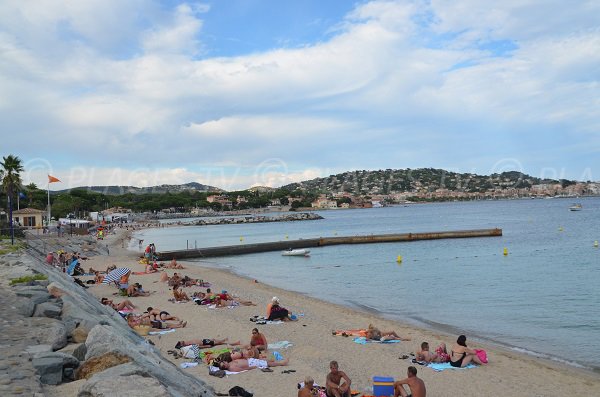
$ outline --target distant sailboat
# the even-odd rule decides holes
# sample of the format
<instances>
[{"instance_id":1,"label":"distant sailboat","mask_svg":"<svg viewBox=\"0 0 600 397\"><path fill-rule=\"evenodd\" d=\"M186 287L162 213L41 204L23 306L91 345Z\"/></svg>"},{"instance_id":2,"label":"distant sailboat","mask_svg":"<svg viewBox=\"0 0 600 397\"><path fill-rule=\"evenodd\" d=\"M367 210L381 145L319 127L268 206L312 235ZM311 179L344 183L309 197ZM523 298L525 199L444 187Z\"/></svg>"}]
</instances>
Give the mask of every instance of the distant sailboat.
<instances>
[{"instance_id":1,"label":"distant sailboat","mask_svg":"<svg viewBox=\"0 0 600 397\"><path fill-rule=\"evenodd\" d=\"M569 208L570 211L581 211L582 209L582 205L580 203L576 203L572 205Z\"/></svg>"}]
</instances>

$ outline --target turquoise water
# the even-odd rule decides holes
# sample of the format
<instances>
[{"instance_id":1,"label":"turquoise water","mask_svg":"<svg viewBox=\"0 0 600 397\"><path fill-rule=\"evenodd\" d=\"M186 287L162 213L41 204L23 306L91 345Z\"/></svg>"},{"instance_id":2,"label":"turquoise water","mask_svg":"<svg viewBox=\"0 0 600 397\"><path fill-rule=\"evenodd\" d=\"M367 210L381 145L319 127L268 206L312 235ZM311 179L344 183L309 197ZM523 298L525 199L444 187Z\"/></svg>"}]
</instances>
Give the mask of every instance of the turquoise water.
<instances>
[{"instance_id":1,"label":"turquoise water","mask_svg":"<svg viewBox=\"0 0 600 397\"><path fill-rule=\"evenodd\" d=\"M592 369L600 368L600 263L600 248L594 248L594 240L600 240L600 198L577 199L583 206L583 211L573 212L567 210L572 200L552 199L442 203L356 210L324 211L320 213L325 219L317 221L149 229L137 234L147 242L155 242L159 251L190 248L319 237L502 227L504 236L497 237L323 247L312 249L310 257L283 257L277 252L209 259L209 263L281 288L301 292L335 303L374 311L385 317L493 342L521 351ZM401 264L395 263L398 255L404 257ZM502 255L505 246L510 255Z\"/></svg>"}]
</instances>

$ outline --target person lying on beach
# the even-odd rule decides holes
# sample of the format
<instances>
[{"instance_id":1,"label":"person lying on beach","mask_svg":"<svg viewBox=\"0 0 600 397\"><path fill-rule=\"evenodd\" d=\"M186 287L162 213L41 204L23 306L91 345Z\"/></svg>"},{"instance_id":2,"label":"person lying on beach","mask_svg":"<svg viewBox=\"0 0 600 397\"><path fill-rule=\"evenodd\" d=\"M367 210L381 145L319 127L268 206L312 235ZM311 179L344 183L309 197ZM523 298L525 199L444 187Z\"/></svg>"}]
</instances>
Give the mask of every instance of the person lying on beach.
<instances>
[{"instance_id":1,"label":"person lying on beach","mask_svg":"<svg viewBox=\"0 0 600 397\"><path fill-rule=\"evenodd\" d=\"M140 283L135 283L127 287L126 292L127 290L127 295L128 297L149 296L151 292L144 291Z\"/></svg>"},{"instance_id":2,"label":"person lying on beach","mask_svg":"<svg viewBox=\"0 0 600 397\"><path fill-rule=\"evenodd\" d=\"M457 339L456 343L452 347L450 357L450 365L453 367L464 367L468 364L472 362L477 364L482 365L483 363L479 358L474 350L468 348L466 344L466 335L460 335Z\"/></svg>"},{"instance_id":3,"label":"person lying on beach","mask_svg":"<svg viewBox=\"0 0 600 397\"><path fill-rule=\"evenodd\" d=\"M127 300L125 300L119 303L115 303L111 300L104 297L102 298L101 299L101 304L109 306L118 311L126 309L129 310L135 309L136 307L131 301Z\"/></svg>"},{"instance_id":4,"label":"person lying on beach","mask_svg":"<svg viewBox=\"0 0 600 397\"><path fill-rule=\"evenodd\" d=\"M184 321L170 322L155 320L150 320L150 318L143 315L134 315L133 313L129 313L125 316L129 326L132 328L139 325L147 325L153 328L151 330L164 330L178 328L185 328L188 323Z\"/></svg>"},{"instance_id":5,"label":"person lying on beach","mask_svg":"<svg viewBox=\"0 0 600 397\"><path fill-rule=\"evenodd\" d=\"M259 332L257 328L253 328L250 342L250 346L256 347L259 351L266 351L268 347L268 343L266 338L264 334Z\"/></svg>"},{"instance_id":6,"label":"person lying on beach","mask_svg":"<svg viewBox=\"0 0 600 397\"><path fill-rule=\"evenodd\" d=\"M111 271L116 269L117 268L116 265L112 264L114 265L109 265L106 270L106 274L107 274Z\"/></svg>"},{"instance_id":7,"label":"person lying on beach","mask_svg":"<svg viewBox=\"0 0 600 397\"><path fill-rule=\"evenodd\" d=\"M165 268L174 269L185 269L185 267L177 263L176 259L174 257L171 262L168 265L164 266Z\"/></svg>"},{"instance_id":8,"label":"person lying on beach","mask_svg":"<svg viewBox=\"0 0 600 397\"><path fill-rule=\"evenodd\" d=\"M178 286L182 283L182 279L179 275L178 273L174 273L173 276L168 279L168 285L171 286Z\"/></svg>"},{"instance_id":9,"label":"person lying on beach","mask_svg":"<svg viewBox=\"0 0 600 397\"><path fill-rule=\"evenodd\" d=\"M213 347L217 345L229 344L229 345L233 346L240 345L240 341L232 342L233 343L228 343L228 338L220 339L211 339L208 338L204 339L195 339L178 341L175 346L176 349L180 349L182 347L192 345L196 345L200 348L208 348Z\"/></svg>"},{"instance_id":10,"label":"person lying on beach","mask_svg":"<svg viewBox=\"0 0 600 397\"><path fill-rule=\"evenodd\" d=\"M219 368L223 370L228 370L232 372L239 372L258 368L262 369L279 366L287 366L290 360L286 359L278 361L272 360L267 360L248 358L250 359L237 359L230 362L223 361L219 364Z\"/></svg>"},{"instance_id":11,"label":"person lying on beach","mask_svg":"<svg viewBox=\"0 0 600 397\"><path fill-rule=\"evenodd\" d=\"M181 290L179 286L174 286L173 289L173 295L176 301L179 302L186 302L190 301L190 299L186 293Z\"/></svg>"},{"instance_id":12,"label":"person lying on beach","mask_svg":"<svg viewBox=\"0 0 600 397\"><path fill-rule=\"evenodd\" d=\"M380 341L397 340L406 341L410 341L410 338L403 338L398 335L395 331L382 331L375 327L371 324L368 325L366 337L368 339Z\"/></svg>"},{"instance_id":13,"label":"person lying on beach","mask_svg":"<svg viewBox=\"0 0 600 397\"><path fill-rule=\"evenodd\" d=\"M399 381L394 382L394 397L403 396L401 397L406 397L410 396L415 397L426 397L426 389L425 384L422 379L417 377L417 369L413 366L409 366L407 370L407 378ZM403 385L407 385L410 390L410 394L404 389Z\"/></svg>"},{"instance_id":14,"label":"person lying on beach","mask_svg":"<svg viewBox=\"0 0 600 397\"><path fill-rule=\"evenodd\" d=\"M237 297L233 297L226 292L220 294L216 294L214 302L217 307L226 307L242 305L243 306L256 306L256 304L250 301L241 300Z\"/></svg>"},{"instance_id":15,"label":"person lying on beach","mask_svg":"<svg viewBox=\"0 0 600 397\"><path fill-rule=\"evenodd\" d=\"M150 273L154 273L158 272L157 268L152 264L147 264L145 267L145 273L150 274Z\"/></svg>"},{"instance_id":16,"label":"person lying on beach","mask_svg":"<svg viewBox=\"0 0 600 397\"><path fill-rule=\"evenodd\" d=\"M436 348L435 353L429 352L429 346L428 342L422 342L420 351L415 352L415 359L418 361L428 363L444 363L449 361L449 356L446 351L446 346L443 342Z\"/></svg>"},{"instance_id":17,"label":"person lying on beach","mask_svg":"<svg viewBox=\"0 0 600 397\"><path fill-rule=\"evenodd\" d=\"M101 284L104 279L105 275L100 274L99 270L94 273L95 274L94 281L97 284Z\"/></svg>"},{"instance_id":18,"label":"person lying on beach","mask_svg":"<svg viewBox=\"0 0 600 397\"><path fill-rule=\"evenodd\" d=\"M145 313L151 320L170 321L168 320L177 321L181 321L178 317L170 315L168 312L159 310L152 307L148 307L146 312Z\"/></svg>"},{"instance_id":19,"label":"person lying on beach","mask_svg":"<svg viewBox=\"0 0 600 397\"><path fill-rule=\"evenodd\" d=\"M296 318L286 309L280 306L280 302L277 297L273 297L271 303L268 304L267 309L267 315L266 317L268 321L282 320L283 321L296 321Z\"/></svg>"},{"instance_id":20,"label":"person lying on beach","mask_svg":"<svg viewBox=\"0 0 600 397\"><path fill-rule=\"evenodd\" d=\"M350 397L350 389L351 381L345 372L339 370L338 362L334 360L330 362L330 371L326 378L326 384L325 384L327 396L330 397Z\"/></svg>"},{"instance_id":21,"label":"person lying on beach","mask_svg":"<svg viewBox=\"0 0 600 397\"><path fill-rule=\"evenodd\" d=\"M249 358L254 358L258 359L261 358L265 358L256 347L251 347L253 346L247 347L248 346L240 348L234 350L230 353L230 357L232 361L233 360L244 358L248 359Z\"/></svg>"}]
</instances>

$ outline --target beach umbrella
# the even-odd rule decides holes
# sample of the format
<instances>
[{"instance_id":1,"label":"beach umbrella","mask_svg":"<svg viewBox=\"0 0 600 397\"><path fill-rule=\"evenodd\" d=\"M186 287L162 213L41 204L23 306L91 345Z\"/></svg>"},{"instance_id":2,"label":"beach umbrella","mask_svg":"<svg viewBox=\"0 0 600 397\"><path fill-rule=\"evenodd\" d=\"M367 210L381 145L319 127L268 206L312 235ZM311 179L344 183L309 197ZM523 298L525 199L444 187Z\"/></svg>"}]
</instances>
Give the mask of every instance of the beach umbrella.
<instances>
[{"instance_id":1,"label":"beach umbrella","mask_svg":"<svg viewBox=\"0 0 600 397\"><path fill-rule=\"evenodd\" d=\"M117 268L108 273L106 277L103 279L102 283L104 284L112 282L118 282L121 278L123 276L131 272L132 271L128 268Z\"/></svg>"}]
</instances>

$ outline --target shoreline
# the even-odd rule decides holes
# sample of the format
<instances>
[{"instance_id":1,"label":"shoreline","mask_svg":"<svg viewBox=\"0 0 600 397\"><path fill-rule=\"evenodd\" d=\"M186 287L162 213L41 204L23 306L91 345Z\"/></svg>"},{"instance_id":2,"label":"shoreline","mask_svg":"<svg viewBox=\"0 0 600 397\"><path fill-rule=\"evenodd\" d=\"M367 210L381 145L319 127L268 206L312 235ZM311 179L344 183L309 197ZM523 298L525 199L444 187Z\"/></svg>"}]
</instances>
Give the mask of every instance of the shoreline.
<instances>
[{"instance_id":1,"label":"shoreline","mask_svg":"<svg viewBox=\"0 0 600 397\"><path fill-rule=\"evenodd\" d=\"M520 347L507 344L480 335L470 334L469 339L477 342L482 345L493 347L494 350L502 350L507 354L513 354L524 358L544 361L547 365L556 365L565 369L584 373L595 377L600 375L600 368L588 367L573 361L565 360L540 352L525 349ZM444 335L449 341L459 335L460 330L454 330L452 326L436 326L417 320L401 318L386 315L382 312L374 308L349 304L340 304L322 299L311 297L319 302L343 309L354 311L358 313L396 323L403 328L412 328L427 333L438 335ZM243 275L235 272L234 269L220 268L215 266L203 264L201 261L179 261L183 264L194 265L200 269L209 269L248 281L253 281L252 277ZM309 295L298 291L289 290L276 286L268 284L263 284L275 290L310 298Z\"/></svg>"},{"instance_id":2,"label":"shoreline","mask_svg":"<svg viewBox=\"0 0 600 397\"><path fill-rule=\"evenodd\" d=\"M415 365L419 376L425 381L430 395L455 395L472 396L504 394L516 396L583 395L600 395L600 377L594 372L515 351L467 336L470 348L486 348L491 363L480 368L435 372L429 368L418 366L401 357L415 351L422 341L428 341L432 347L444 341L449 347L458 335L417 326L402 321L382 317L380 312L374 313L325 301L313 296L276 287L237 273L232 269L219 268L199 261L182 262L186 270L165 270L170 276L175 272L210 281L214 291L224 289L242 298L255 302L258 306L217 309L213 310L192 303L176 304L167 301L171 296L168 287L158 281L159 275L132 275L130 281L143 283L145 290L157 291L148 297L129 298L143 311L147 306L158 307L189 322L187 327L161 336L148 336L165 358L177 365L191 360L175 359L166 353L177 341L195 338L224 338L248 342L251 328L257 327L267 336L269 343L276 341L291 341L293 346L280 352L291 361L287 368L295 370L295 374L284 373L278 368L271 374L252 371L219 379L208 375L204 364L183 371L200 379L218 392L225 392L237 384L263 397L296 396L296 383L311 375L319 384L323 384L330 360L336 360L353 381L352 388L364 394L370 393L373 376L391 376L397 380L403 378L409 365ZM364 328L372 322L382 330L394 330L404 337L411 337L411 341L391 345L375 343L366 345L353 344L352 338L333 337L330 330ZM103 243L111 246L110 255L91 258L85 265L102 268L111 263L129 267L134 271L141 271L143 266L138 264L139 252L121 247L121 240L126 234L117 230L117 234L108 236ZM299 321L277 325L257 325L248 319L254 315L264 315L265 306L272 296L278 296L283 306L300 315ZM103 285L91 287L88 291L99 299L102 295L113 299L114 288ZM203 288L185 288L188 295ZM125 299L115 296L116 302Z\"/></svg>"}]
</instances>

